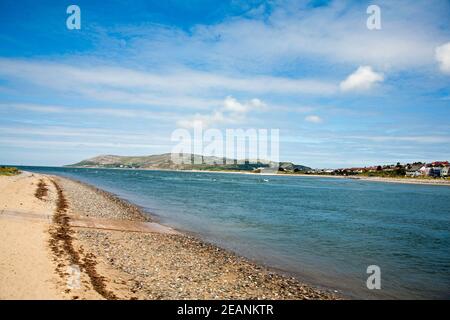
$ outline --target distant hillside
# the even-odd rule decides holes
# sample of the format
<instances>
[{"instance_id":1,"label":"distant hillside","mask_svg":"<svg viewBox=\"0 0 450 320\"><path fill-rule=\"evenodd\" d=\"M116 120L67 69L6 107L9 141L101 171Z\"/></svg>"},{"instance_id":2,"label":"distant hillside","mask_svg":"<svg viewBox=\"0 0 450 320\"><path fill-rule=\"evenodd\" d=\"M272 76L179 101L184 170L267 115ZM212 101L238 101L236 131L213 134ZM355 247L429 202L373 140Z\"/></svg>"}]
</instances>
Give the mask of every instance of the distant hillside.
<instances>
[{"instance_id":1,"label":"distant hillside","mask_svg":"<svg viewBox=\"0 0 450 320\"><path fill-rule=\"evenodd\" d=\"M223 170L238 171L252 171L259 168L263 170L277 167L282 171L306 171L312 169L308 167L300 165L296 165L290 162L282 162L278 163L265 160L238 161L233 159L231 160L224 158L198 155L194 154L183 154L184 163L177 162L172 161L172 154L166 153L167 154L143 156L130 156L102 155L73 164L67 166L70 167L112 168L127 168L150 169L191 170L215 170L219 171Z\"/></svg>"}]
</instances>

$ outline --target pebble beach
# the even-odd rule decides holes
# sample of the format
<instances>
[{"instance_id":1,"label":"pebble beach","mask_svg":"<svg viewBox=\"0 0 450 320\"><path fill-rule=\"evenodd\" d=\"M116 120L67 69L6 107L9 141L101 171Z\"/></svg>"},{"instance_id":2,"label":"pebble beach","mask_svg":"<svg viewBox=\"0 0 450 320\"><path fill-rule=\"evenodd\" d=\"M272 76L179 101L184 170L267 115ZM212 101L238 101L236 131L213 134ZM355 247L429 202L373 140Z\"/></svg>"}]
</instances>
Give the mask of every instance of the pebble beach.
<instances>
[{"instance_id":1,"label":"pebble beach","mask_svg":"<svg viewBox=\"0 0 450 320\"><path fill-rule=\"evenodd\" d=\"M330 299L335 298L331 294L305 285L292 278L281 275L222 249L204 242L192 236L180 233L176 234L129 232L88 229L76 229L77 239L107 265L122 274L135 298L142 299ZM152 219L137 207L106 192L85 184L59 177L55 180L62 187L71 206L71 211L75 214L107 218L140 221L148 221Z\"/></svg>"},{"instance_id":2,"label":"pebble beach","mask_svg":"<svg viewBox=\"0 0 450 320\"><path fill-rule=\"evenodd\" d=\"M36 194L32 201L38 205L44 204L50 214L43 225L47 237L43 239L41 258L49 266L53 265L51 279L45 283L52 291L51 298L70 299L290 299L338 299L330 290L324 290L307 285L296 279L267 268L214 245L205 242L195 236L183 233L163 226L159 228L147 227L155 223L150 215L136 206L109 193L86 184L59 176L27 174L23 173L15 178L0 177L7 180L5 190L16 184L16 180L25 181L30 195ZM72 275L64 270L75 265L80 270L81 285L77 288L67 288L68 278ZM14 214L25 221L26 214L13 209L11 203L11 207L5 207L0 223ZM2 290L3 298L8 298L8 290ZM22 292L23 298L27 298L27 292ZM6 274L6 270L0 270L1 275ZM28 199L21 199L21 204Z\"/></svg>"}]
</instances>

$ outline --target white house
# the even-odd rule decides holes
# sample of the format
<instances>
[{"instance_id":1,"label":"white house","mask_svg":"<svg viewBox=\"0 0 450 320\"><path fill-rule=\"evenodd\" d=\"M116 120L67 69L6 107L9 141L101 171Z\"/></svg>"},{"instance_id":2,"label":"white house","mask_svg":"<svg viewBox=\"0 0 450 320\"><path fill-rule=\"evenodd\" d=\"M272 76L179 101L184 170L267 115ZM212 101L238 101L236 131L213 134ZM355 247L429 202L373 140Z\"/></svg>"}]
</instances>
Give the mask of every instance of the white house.
<instances>
[{"instance_id":1,"label":"white house","mask_svg":"<svg viewBox=\"0 0 450 320\"><path fill-rule=\"evenodd\" d=\"M447 177L449 176L449 172L450 168L449 166L445 166L441 168L441 176L443 177Z\"/></svg>"},{"instance_id":2,"label":"white house","mask_svg":"<svg viewBox=\"0 0 450 320\"><path fill-rule=\"evenodd\" d=\"M420 171L422 175L427 176L429 175L431 168L432 167L428 167L425 165L423 166L418 170Z\"/></svg>"},{"instance_id":3,"label":"white house","mask_svg":"<svg viewBox=\"0 0 450 320\"><path fill-rule=\"evenodd\" d=\"M422 164L414 164L412 165L407 165L406 168L406 176L414 177L418 177L418 176L422 175L421 168L422 168Z\"/></svg>"}]
</instances>

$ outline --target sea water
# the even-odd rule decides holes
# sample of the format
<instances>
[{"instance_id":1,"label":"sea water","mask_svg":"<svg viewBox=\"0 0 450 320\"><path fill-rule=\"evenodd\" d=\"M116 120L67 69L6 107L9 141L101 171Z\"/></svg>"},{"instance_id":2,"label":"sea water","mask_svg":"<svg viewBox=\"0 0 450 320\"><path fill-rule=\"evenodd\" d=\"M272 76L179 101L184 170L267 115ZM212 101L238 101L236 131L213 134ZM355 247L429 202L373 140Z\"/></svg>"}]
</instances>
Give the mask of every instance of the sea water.
<instances>
[{"instance_id":1,"label":"sea water","mask_svg":"<svg viewBox=\"0 0 450 320\"><path fill-rule=\"evenodd\" d=\"M202 239L314 285L333 290L351 298L437 298L450 299L450 186L418 185L363 181L359 180L294 176L195 172L31 167L24 167L30 171L58 174L86 182L111 192L140 206L153 215L162 223L196 235ZM368 277L367 268L373 265L380 267L381 289L368 289L366 282Z\"/></svg>"}]
</instances>

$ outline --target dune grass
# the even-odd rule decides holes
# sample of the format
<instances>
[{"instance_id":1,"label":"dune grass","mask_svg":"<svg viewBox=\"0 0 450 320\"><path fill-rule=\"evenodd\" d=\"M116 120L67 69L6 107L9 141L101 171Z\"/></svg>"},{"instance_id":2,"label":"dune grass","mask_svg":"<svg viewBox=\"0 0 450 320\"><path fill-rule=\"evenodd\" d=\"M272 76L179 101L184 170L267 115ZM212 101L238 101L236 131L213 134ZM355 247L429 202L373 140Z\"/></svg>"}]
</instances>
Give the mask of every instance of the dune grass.
<instances>
[{"instance_id":1,"label":"dune grass","mask_svg":"<svg viewBox=\"0 0 450 320\"><path fill-rule=\"evenodd\" d=\"M2 175L6 176L10 176L19 174L20 172L17 168L13 167L10 167L0 166L0 176Z\"/></svg>"}]
</instances>

